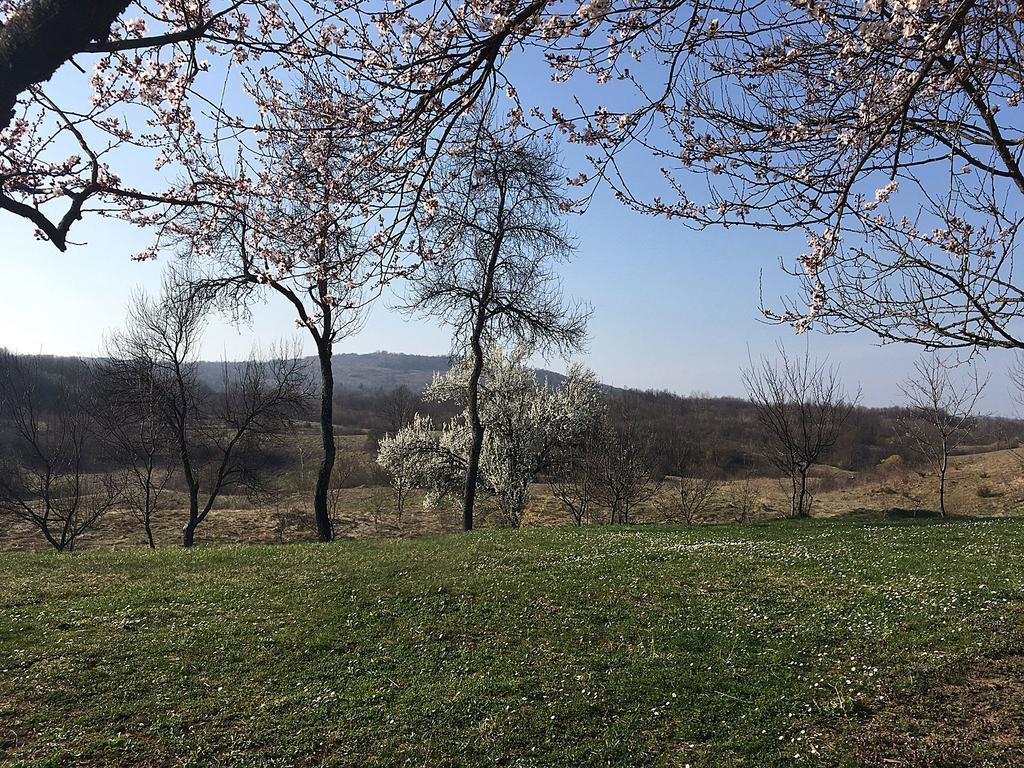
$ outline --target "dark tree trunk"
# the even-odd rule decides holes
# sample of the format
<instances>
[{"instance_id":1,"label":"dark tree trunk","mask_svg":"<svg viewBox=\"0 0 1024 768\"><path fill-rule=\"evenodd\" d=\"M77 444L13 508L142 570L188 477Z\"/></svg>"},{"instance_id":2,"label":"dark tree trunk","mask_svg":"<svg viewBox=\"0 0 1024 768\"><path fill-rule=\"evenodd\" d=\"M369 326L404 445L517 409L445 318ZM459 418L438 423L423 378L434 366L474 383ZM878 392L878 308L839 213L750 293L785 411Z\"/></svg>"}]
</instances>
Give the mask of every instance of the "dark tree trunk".
<instances>
[{"instance_id":1,"label":"dark tree trunk","mask_svg":"<svg viewBox=\"0 0 1024 768\"><path fill-rule=\"evenodd\" d=\"M463 526L464 532L473 530L475 497L479 474L479 466L484 434L484 429L480 419L479 408L479 383L483 367L483 352L479 337L475 336L473 340L473 366L470 377L467 395L469 416L472 434L472 440L468 457L464 495Z\"/></svg>"},{"instance_id":2,"label":"dark tree trunk","mask_svg":"<svg viewBox=\"0 0 1024 768\"><path fill-rule=\"evenodd\" d=\"M798 503L797 508L799 518L810 518L810 505L808 501L807 484L807 474L810 467L800 467L799 472Z\"/></svg>"},{"instance_id":3,"label":"dark tree trunk","mask_svg":"<svg viewBox=\"0 0 1024 768\"><path fill-rule=\"evenodd\" d=\"M333 423L333 405L334 383L332 364L332 349L330 344L322 344L317 347L322 380L320 420L323 454L318 473L314 499L314 514L318 540L326 543L333 539L334 534L328 501L329 489L336 456L336 446Z\"/></svg>"},{"instance_id":4,"label":"dark tree trunk","mask_svg":"<svg viewBox=\"0 0 1024 768\"><path fill-rule=\"evenodd\" d=\"M148 464L147 469L143 517L143 523L148 545L151 550L156 548L151 524L151 518L153 505L152 498L152 464Z\"/></svg>"},{"instance_id":5,"label":"dark tree trunk","mask_svg":"<svg viewBox=\"0 0 1024 768\"><path fill-rule=\"evenodd\" d=\"M945 478L948 465L948 456L944 455L940 464L939 481L939 513L941 517L946 517L945 500Z\"/></svg>"},{"instance_id":6,"label":"dark tree trunk","mask_svg":"<svg viewBox=\"0 0 1024 768\"><path fill-rule=\"evenodd\" d=\"M198 486L192 486L189 490L189 517L187 522L183 529L183 533L182 546L187 548L193 546L195 538L196 531L200 522L199 514L198 491Z\"/></svg>"}]
</instances>

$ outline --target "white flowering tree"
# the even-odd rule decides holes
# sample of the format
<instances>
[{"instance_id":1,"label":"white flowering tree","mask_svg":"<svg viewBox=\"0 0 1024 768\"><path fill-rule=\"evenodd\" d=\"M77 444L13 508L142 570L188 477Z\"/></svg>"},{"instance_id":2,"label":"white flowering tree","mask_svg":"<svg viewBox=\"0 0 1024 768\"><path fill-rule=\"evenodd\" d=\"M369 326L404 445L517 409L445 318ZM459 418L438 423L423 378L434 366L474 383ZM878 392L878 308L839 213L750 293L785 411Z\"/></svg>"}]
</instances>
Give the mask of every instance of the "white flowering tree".
<instances>
[{"instance_id":1,"label":"white flowering tree","mask_svg":"<svg viewBox=\"0 0 1024 768\"><path fill-rule=\"evenodd\" d=\"M579 366L573 366L561 386L554 387L539 381L535 372L525 364L528 351L523 346L509 353L491 346L481 381L480 415L485 431L477 484L480 490L494 495L506 523L514 528L520 526L529 498L529 485L550 466L560 449L576 443L601 411L602 401L594 375ZM413 424L381 440L378 460L397 488L424 487L429 491L428 504L437 504L442 498L455 496L462 487L472 436L465 411L437 430L427 418L417 417ZM428 400L466 403L466 381L471 374L472 364L464 360L444 374L438 374L423 396Z\"/></svg>"}]
</instances>

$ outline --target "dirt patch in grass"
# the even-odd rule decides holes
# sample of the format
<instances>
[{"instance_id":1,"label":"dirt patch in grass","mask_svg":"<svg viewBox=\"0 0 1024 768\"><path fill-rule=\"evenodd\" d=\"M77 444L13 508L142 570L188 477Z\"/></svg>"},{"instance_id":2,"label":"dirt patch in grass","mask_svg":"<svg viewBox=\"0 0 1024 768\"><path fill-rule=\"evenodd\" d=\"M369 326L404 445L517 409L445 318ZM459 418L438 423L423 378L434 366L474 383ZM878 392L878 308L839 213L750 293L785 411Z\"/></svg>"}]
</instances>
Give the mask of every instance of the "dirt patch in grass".
<instances>
[{"instance_id":1,"label":"dirt patch in grass","mask_svg":"<svg viewBox=\"0 0 1024 768\"><path fill-rule=\"evenodd\" d=\"M901 768L956 768L1024 765L1024 656L1016 655L997 659L984 659L971 664L948 679L935 681L913 692L891 692L877 702L876 708L866 713L848 737L848 743L857 764L868 766L897 766Z\"/></svg>"}]
</instances>

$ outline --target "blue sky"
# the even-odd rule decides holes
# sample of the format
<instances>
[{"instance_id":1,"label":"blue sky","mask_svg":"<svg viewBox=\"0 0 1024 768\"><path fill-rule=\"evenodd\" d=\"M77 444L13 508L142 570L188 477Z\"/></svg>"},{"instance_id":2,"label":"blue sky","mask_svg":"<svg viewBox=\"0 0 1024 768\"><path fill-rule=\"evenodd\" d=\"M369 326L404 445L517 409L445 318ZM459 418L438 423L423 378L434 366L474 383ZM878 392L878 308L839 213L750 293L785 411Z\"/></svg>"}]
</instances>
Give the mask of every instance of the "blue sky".
<instances>
[{"instance_id":1,"label":"blue sky","mask_svg":"<svg viewBox=\"0 0 1024 768\"><path fill-rule=\"evenodd\" d=\"M766 299L793 292L797 285L779 269L779 258L789 261L804 249L802 236L743 229L692 231L679 223L638 216L600 192L587 213L567 221L580 240L576 260L562 270L566 292L593 305L589 350L581 357L605 382L620 386L663 388L685 394L742 395L740 371L749 357L772 351L779 341L796 350L809 341L812 352L840 364L851 388L861 387L866 405L889 405L899 398L898 381L909 373L919 350L896 345L881 347L870 334L797 337L789 327L764 324L758 310L761 271ZM33 228L23 220L0 213L0 345L25 353L92 355L101 351L103 335L121 322L125 304L136 285L155 289L166 257L151 263L132 262L130 256L150 243L148 234L120 222L93 218L81 222L71 234L80 244L63 253L33 238ZM362 333L338 344L338 352L392 351L425 354L447 354L450 342L442 329L393 311L386 296L373 310ZM254 342L266 346L282 337L297 338L311 351L287 308L271 297L266 305L255 307L252 327L238 328L221 318L212 322L203 351L207 358L244 357ZM1010 353L992 352L982 365L992 376L983 407L990 412L1013 413L1005 376ZM551 87L543 69L523 67L517 81L533 80L538 100ZM632 179L657 179L657 165L637 157ZM77 85L57 81L57 92ZM547 366L564 369L564 361L552 360Z\"/></svg>"}]
</instances>

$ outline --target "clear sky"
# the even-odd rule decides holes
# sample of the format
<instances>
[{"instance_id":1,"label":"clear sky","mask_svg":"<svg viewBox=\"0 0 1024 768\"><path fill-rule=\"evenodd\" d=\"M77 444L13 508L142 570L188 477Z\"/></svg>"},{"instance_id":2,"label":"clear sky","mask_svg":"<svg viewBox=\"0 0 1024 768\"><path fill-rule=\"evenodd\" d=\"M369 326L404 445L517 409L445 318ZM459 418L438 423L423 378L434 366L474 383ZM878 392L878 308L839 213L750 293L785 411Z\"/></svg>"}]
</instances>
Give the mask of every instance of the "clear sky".
<instances>
[{"instance_id":1,"label":"clear sky","mask_svg":"<svg viewBox=\"0 0 1024 768\"><path fill-rule=\"evenodd\" d=\"M566 292L593 305L589 349L582 359L607 383L620 386L668 389L682 394L743 395L740 372L750 356L772 351L777 341L799 349L809 337L796 337L789 327L764 324L758 310L761 271L766 299L793 292L797 285L779 269L779 258L790 261L804 249L802 236L740 229L693 232L679 223L639 216L600 193L587 213L568 220L579 239L577 258L562 270ZM101 350L104 333L120 324L127 299L135 286L155 288L169 255L149 264L130 261L130 255L149 244L148 234L120 222L91 218L73 228L72 237L81 243L65 253L34 239L32 227L25 221L0 212L0 345L20 352L91 356ZM868 334L829 336L813 332L808 339L813 353L840 364L850 388L861 387L866 405L888 405L899 399L898 381L908 373L919 350L895 345L882 347ZM388 351L427 354L447 354L450 342L443 330L392 310L386 296L373 310L364 331L338 345L338 352ZM214 321L205 339L204 354L207 358L244 357L254 342L266 344L286 336L302 339L287 308L271 296L266 305L255 308L252 327L236 328L225 320ZM992 352L982 364L992 374L984 407L991 412L1013 414L1005 373L1012 357L1006 352ZM551 87L543 70L525 70L519 79L535 77L538 95ZM638 158L633 178L656 178L657 168ZM564 360L547 362L550 368L564 368Z\"/></svg>"}]
</instances>

